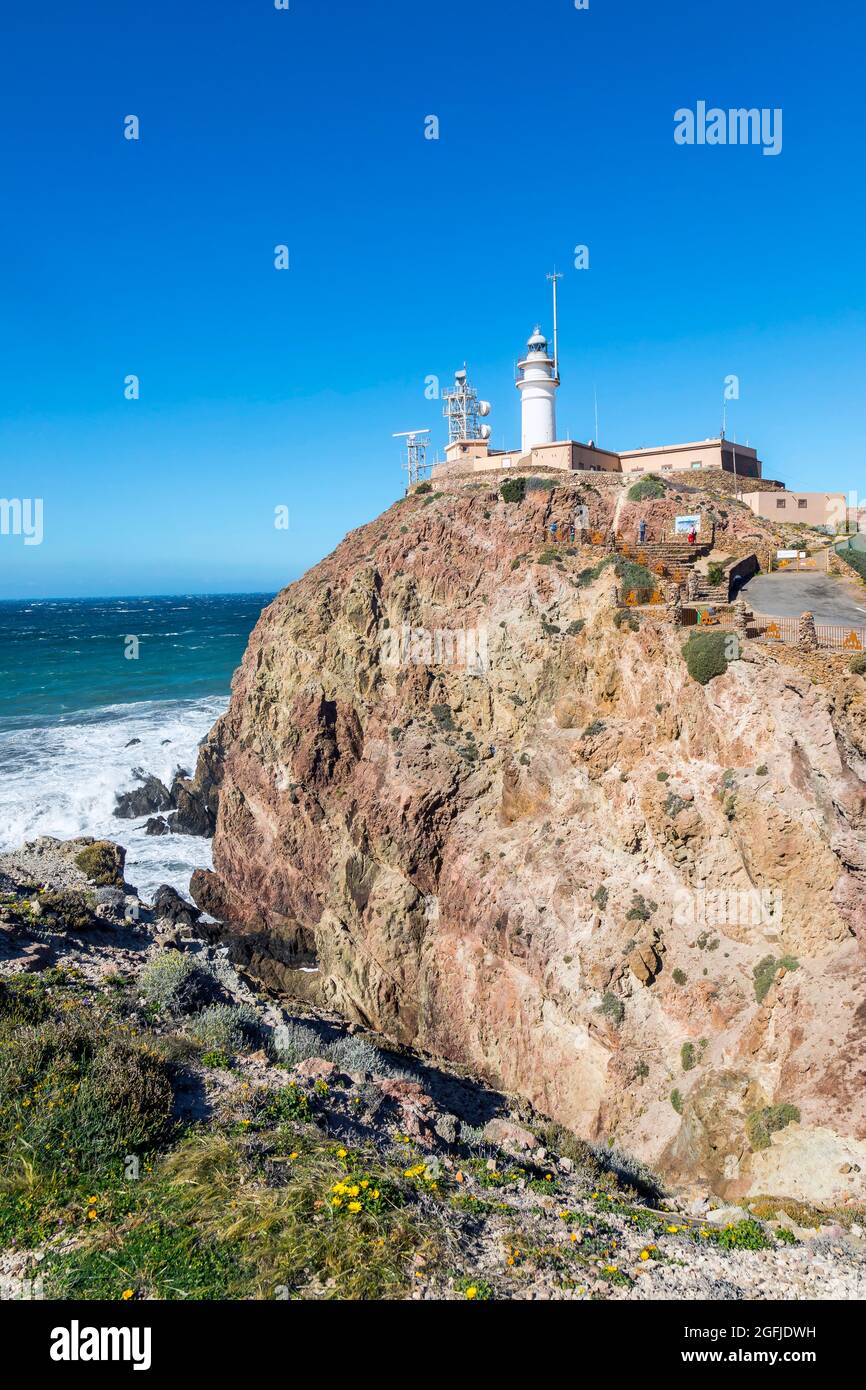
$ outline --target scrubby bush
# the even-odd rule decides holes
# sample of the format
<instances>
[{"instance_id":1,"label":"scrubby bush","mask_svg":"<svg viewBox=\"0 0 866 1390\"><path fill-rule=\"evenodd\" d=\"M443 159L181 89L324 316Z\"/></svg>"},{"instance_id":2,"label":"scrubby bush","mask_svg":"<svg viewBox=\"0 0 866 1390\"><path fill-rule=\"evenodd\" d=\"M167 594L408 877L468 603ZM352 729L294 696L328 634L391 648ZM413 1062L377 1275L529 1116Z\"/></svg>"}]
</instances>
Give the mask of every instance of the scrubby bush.
<instances>
[{"instance_id":1,"label":"scrubby bush","mask_svg":"<svg viewBox=\"0 0 866 1390\"><path fill-rule=\"evenodd\" d=\"M123 887L123 857L117 846L109 841L97 841L81 850L75 858L76 865L95 886Z\"/></svg>"},{"instance_id":2,"label":"scrubby bush","mask_svg":"<svg viewBox=\"0 0 866 1390\"><path fill-rule=\"evenodd\" d=\"M671 1104L677 1114L682 1114L683 1110L683 1099L681 1094L678 1089L674 1089L670 1095Z\"/></svg>"},{"instance_id":3,"label":"scrubby bush","mask_svg":"<svg viewBox=\"0 0 866 1390\"><path fill-rule=\"evenodd\" d=\"M526 479L521 477L507 479L502 483L500 490L500 494L503 500L507 503L521 503L526 493Z\"/></svg>"},{"instance_id":4,"label":"scrubby bush","mask_svg":"<svg viewBox=\"0 0 866 1390\"><path fill-rule=\"evenodd\" d=\"M127 1038L105 1034L90 1023L48 1022L9 1033L0 1052L0 1153L6 1172L25 1161L41 1171L59 1171L68 1177L71 1169L86 1172L110 1159L145 1152L161 1142L170 1133L173 1098L171 1082L165 1062Z\"/></svg>"},{"instance_id":5,"label":"scrubby bush","mask_svg":"<svg viewBox=\"0 0 866 1390\"><path fill-rule=\"evenodd\" d=\"M684 1042L681 1048L681 1065L683 1071L689 1071L695 1067L697 1060L694 1045L690 1042Z\"/></svg>"},{"instance_id":6,"label":"scrubby bush","mask_svg":"<svg viewBox=\"0 0 866 1390\"><path fill-rule=\"evenodd\" d=\"M648 474L637 482L629 489L627 497L630 502L637 502L647 500L659 499L665 496L666 492L665 484L657 475Z\"/></svg>"},{"instance_id":7,"label":"scrubby bush","mask_svg":"<svg viewBox=\"0 0 866 1390\"><path fill-rule=\"evenodd\" d=\"M859 653L851 658L849 665L849 671L856 675L866 675L866 653Z\"/></svg>"},{"instance_id":8,"label":"scrubby bush","mask_svg":"<svg viewBox=\"0 0 866 1390\"><path fill-rule=\"evenodd\" d=\"M204 1009L193 1018L188 1025L190 1033L205 1049L229 1052L237 1052L254 1040L260 1025L258 1017L254 1010L247 1005L215 1004Z\"/></svg>"},{"instance_id":9,"label":"scrubby bush","mask_svg":"<svg viewBox=\"0 0 866 1390\"><path fill-rule=\"evenodd\" d=\"M44 892L35 899L39 909L35 915L37 925L74 933L84 932L92 928L95 922L92 905L87 894L71 889L64 889L57 892Z\"/></svg>"},{"instance_id":10,"label":"scrubby bush","mask_svg":"<svg viewBox=\"0 0 866 1390\"><path fill-rule=\"evenodd\" d=\"M715 564L711 564L708 568L707 576L709 584L713 587L717 587L723 583L725 576L725 570L721 565Z\"/></svg>"},{"instance_id":11,"label":"scrubby bush","mask_svg":"<svg viewBox=\"0 0 866 1390\"><path fill-rule=\"evenodd\" d=\"M759 1222L752 1219L744 1219L736 1223L729 1225L719 1233L717 1242L720 1247L727 1250L738 1249L761 1250L772 1248L773 1243Z\"/></svg>"},{"instance_id":12,"label":"scrubby bush","mask_svg":"<svg viewBox=\"0 0 866 1390\"><path fill-rule=\"evenodd\" d=\"M799 962L795 957L788 955L778 959L771 955L767 955L753 969L754 988L757 1002L762 1003L774 982L779 969L783 968L788 971L793 971L799 969Z\"/></svg>"},{"instance_id":13,"label":"scrubby bush","mask_svg":"<svg viewBox=\"0 0 866 1390\"><path fill-rule=\"evenodd\" d=\"M176 1016L193 1012L211 1001L217 987L213 974L190 956L173 950L166 950L151 959L143 969L139 978L139 988L146 1002L161 1012L167 1012Z\"/></svg>"},{"instance_id":14,"label":"scrubby bush","mask_svg":"<svg viewBox=\"0 0 866 1390\"><path fill-rule=\"evenodd\" d=\"M627 595L630 591L641 592L652 594L658 586L658 580L647 567L634 561L625 559L617 559L615 571L620 581L621 592Z\"/></svg>"},{"instance_id":15,"label":"scrubby bush","mask_svg":"<svg viewBox=\"0 0 866 1390\"><path fill-rule=\"evenodd\" d=\"M322 1034L312 1027L296 1021L289 1021L278 1026L274 1032L271 1046L274 1057L283 1066L292 1067L311 1057L324 1057L327 1045Z\"/></svg>"},{"instance_id":16,"label":"scrubby bush","mask_svg":"<svg viewBox=\"0 0 866 1390\"><path fill-rule=\"evenodd\" d=\"M687 982L687 975L681 968L675 968L672 973L672 977L675 983L680 986L684 986Z\"/></svg>"},{"instance_id":17,"label":"scrubby bush","mask_svg":"<svg viewBox=\"0 0 866 1390\"><path fill-rule=\"evenodd\" d=\"M46 1018L49 1012L49 996L41 978L26 974L0 979L0 1021L4 1025L35 1024Z\"/></svg>"},{"instance_id":18,"label":"scrubby bush","mask_svg":"<svg viewBox=\"0 0 866 1390\"><path fill-rule=\"evenodd\" d=\"M610 992L606 992L603 996L601 1004L597 1010L610 1019L614 1024L618 1025L623 1021L625 1014L625 1009L622 1000Z\"/></svg>"},{"instance_id":19,"label":"scrubby bush","mask_svg":"<svg viewBox=\"0 0 866 1390\"><path fill-rule=\"evenodd\" d=\"M782 1103L765 1107L750 1114L747 1119L747 1134L752 1151L759 1151L770 1147L772 1134L780 1131L789 1125L800 1121L800 1110L790 1103Z\"/></svg>"},{"instance_id":20,"label":"scrubby bush","mask_svg":"<svg viewBox=\"0 0 866 1390\"><path fill-rule=\"evenodd\" d=\"M414 489L415 494L418 495L430 494L432 491L432 484L428 481L422 481Z\"/></svg>"},{"instance_id":21,"label":"scrubby bush","mask_svg":"<svg viewBox=\"0 0 866 1390\"><path fill-rule=\"evenodd\" d=\"M723 631L692 632L682 648L682 653L690 676L700 684L705 685L712 679L726 673L728 666L727 646L729 635Z\"/></svg>"}]
</instances>

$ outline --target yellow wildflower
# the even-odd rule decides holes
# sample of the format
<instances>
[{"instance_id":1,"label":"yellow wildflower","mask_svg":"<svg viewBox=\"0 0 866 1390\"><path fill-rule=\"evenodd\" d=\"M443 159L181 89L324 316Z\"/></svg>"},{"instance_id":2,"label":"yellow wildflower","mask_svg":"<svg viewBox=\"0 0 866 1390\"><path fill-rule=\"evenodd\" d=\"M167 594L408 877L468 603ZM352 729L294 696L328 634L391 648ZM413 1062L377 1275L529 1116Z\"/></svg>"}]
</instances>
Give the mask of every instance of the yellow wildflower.
<instances>
[{"instance_id":1,"label":"yellow wildflower","mask_svg":"<svg viewBox=\"0 0 866 1390\"><path fill-rule=\"evenodd\" d=\"M348 1203L348 1210L354 1214L361 1211L362 1207L361 1203L356 1200Z\"/></svg>"},{"instance_id":2,"label":"yellow wildflower","mask_svg":"<svg viewBox=\"0 0 866 1390\"><path fill-rule=\"evenodd\" d=\"M477 1286L469 1286L465 1291L465 1297L470 1300L477 1298Z\"/></svg>"}]
</instances>

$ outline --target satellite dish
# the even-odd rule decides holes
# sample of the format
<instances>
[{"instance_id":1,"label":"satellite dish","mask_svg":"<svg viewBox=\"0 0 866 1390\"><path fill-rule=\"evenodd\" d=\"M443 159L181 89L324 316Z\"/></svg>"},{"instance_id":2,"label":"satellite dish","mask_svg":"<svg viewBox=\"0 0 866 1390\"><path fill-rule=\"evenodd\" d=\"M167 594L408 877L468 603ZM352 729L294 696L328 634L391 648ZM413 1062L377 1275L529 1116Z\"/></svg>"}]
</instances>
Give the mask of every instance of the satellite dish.
<instances>
[{"instance_id":1,"label":"satellite dish","mask_svg":"<svg viewBox=\"0 0 866 1390\"><path fill-rule=\"evenodd\" d=\"M480 427L480 436L482 440L487 440L490 438L492 431L491 426L485 424Z\"/></svg>"},{"instance_id":2,"label":"satellite dish","mask_svg":"<svg viewBox=\"0 0 866 1390\"><path fill-rule=\"evenodd\" d=\"M478 414L482 416L490 415L491 407L490 403L486 401L480 401L478 405Z\"/></svg>"}]
</instances>

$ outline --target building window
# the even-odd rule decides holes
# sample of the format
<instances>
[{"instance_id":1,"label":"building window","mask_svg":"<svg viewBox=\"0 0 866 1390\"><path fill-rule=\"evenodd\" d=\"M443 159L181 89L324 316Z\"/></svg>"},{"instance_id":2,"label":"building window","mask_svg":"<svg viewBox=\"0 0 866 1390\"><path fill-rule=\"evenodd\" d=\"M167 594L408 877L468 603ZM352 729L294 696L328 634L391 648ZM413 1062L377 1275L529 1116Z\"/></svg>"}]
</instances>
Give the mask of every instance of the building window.
<instances>
[{"instance_id":1,"label":"building window","mask_svg":"<svg viewBox=\"0 0 866 1390\"><path fill-rule=\"evenodd\" d=\"M693 469L699 469L703 466L700 460L696 461L692 461L690 467Z\"/></svg>"},{"instance_id":2,"label":"building window","mask_svg":"<svg viewBox=\"0 0 866 1390\"><path fill-rule=\"evenodd\" d=\"M777 509L784 509L786 506L786 499L777 499L776 502Z\"/></svg>"},{"instance_id":3,"label":"building window","mask_svg":"<svg viewBox=\"0 0 866 1390\"><path fill-rule=\"evenodd\" d=\"M798 499L798 509L806 509L808 504L807 499Z\"/></svg>"}]
</instances>

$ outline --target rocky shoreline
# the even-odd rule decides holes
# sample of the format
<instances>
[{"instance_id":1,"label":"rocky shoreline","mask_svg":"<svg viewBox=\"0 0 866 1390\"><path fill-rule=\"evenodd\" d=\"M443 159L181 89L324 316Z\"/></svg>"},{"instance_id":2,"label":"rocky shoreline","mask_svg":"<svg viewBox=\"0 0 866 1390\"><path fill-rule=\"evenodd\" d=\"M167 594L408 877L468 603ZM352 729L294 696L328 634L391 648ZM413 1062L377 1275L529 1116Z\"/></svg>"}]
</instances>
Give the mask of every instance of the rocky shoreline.
<instances>
[{"instance_id":1,"label":"rocky shoreline","mask_svg":"<svg viewBox=\"0 0 866 1390\"><path fill-rule=\"evenodd\" d=\"M123 849L108 842L41 839L0 857L0 1017L2 1081L0 1183L4 1200L0 1285L3 1296L79 1297L519 1299L853 1299L866 1297L866 1241L861 1210L822 1211L794 1201L753 1200L732 1206L695 1187L673 1190L620 1151L587 1143L467 1073L383 1040L329 1012L292 1009L250 984L220 929L170 888L144 903L123 879ZM94 1080L104 1051L144 1069L127 1119L92 1143L92 1117L102 1102ZM55 1129L35 1115L40 1106L63 1106L69 1069L77 1059L91 1111L71 1101L67 1123L77 1136L74 1155L54 1159ZM145 1143L140 1094L162 1097L166 1112ZM130 1098L112 1073L112 1114L125 1117ZM30 1152L30 1182L21 1184L24 1151Z\"/></svg>"}]
</instances>

